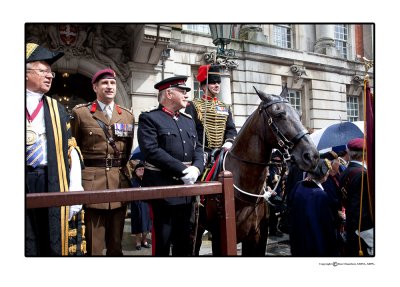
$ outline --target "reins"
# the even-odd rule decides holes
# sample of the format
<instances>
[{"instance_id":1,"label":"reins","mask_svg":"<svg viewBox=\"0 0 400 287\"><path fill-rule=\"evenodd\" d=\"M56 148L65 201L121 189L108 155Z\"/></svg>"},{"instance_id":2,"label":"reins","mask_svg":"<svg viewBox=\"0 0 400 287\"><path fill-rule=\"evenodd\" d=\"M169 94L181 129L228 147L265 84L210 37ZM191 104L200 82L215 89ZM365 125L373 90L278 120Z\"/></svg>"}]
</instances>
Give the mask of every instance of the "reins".
<instances>
[{"instance_id":1,"label":"reins","mask_svg":"<svg viewBox=\"0 0 400 287\"><path fill-rule=\"evenodd\" d=\"M274 205L268 200L271 196L276 190L280 183L283 176L287 169L287 162L290 158L290 156L288 160L284 158L284 164L282 164L282 168L281 173L278 180L273 189L268 190L265 188L266 184L264 184L263 189L263 194L256 194L247 192L241 189L233 183L234 188L239 191L239 192L252 197L260 198L264 198L269 204ZM246 161L236 156L232 153L229 150L225 155L223 159L223 169L225 172L225 161L228 154L229 153L235 157L237 159L245 163L250 164L256 164L261 165L261 163ZM269 166L274 164L266 163L265 162L265 166Z\"/></svg>"},{"instance_id":2,"label":"reins","mask_svg":"<svg viewBox=\"0 0 400 287\"><path fill-rule=\"evenodd\" d=\"M270 114L268 113L267 108L274 104L279 103L283 103L288 104L289 102L285 99L278 99L265 104L261 103L259 109L259 114L264 110L267 116L267 121L277 141L279 146L283 149L282 156L283 154L283 161L281 173L278 180L275 185L273 189L269 189L265 182L262 190L264 194L256 194L247 192L241 189L233 183L234 188L241 193L253 197L259 198L263 198L270 204L274 205L268 200L271 196L276 190L282 180L283 176L287 169L287 161L289 161L291 157L290 152L300 141L305 135L310 133L304 129L299 132L290 140L287 139L273 120ZM223 159L223 169L225 172L225 161L228 153L234 158L246 164L260 165L266 167L271 165L270 163L260 162L255 162L246 160L239 157L234 154L229 150L225 155Z\"/></svg>"}]
</instances>

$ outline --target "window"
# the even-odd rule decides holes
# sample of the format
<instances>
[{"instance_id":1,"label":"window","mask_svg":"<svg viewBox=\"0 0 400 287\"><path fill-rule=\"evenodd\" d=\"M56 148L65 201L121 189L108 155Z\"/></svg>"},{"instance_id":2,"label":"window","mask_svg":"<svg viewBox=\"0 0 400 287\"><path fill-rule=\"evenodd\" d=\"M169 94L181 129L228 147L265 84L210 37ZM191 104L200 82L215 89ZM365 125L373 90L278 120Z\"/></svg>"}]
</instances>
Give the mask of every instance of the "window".
<instances>
[{"instance_id":1,"label":"window","mask_svg":"<svg viewBox=\"0 0 400 287\"><path fill-rule=\"evenodd\" d=\"M201 97L204 93L200 86L200 84L196 79L194 82L193 88L194 86L193 93L193 99L196 99ZM195 76L194 78L196 78Z\"/></svg>"},{"instance_id":2,"label":"window","mask_svg":"<svg viewBox=\"0 0 400 287\"><path fill-rule=\"evenodd\" d=\"M339 24L341 25L335 25L335 29L334 38L335 45L339 52L341 56L345 59L347 59L347 54L348 34L348 26L344 24Z\"/></svg>"},{"instance_id":3,"label":"window","mask_svg":"<svg viewBox=\"0 0 400 287\"><path fill-rule=\"evenodd\" d=\"M302 92L298 91L289 90L287 99L294 109L295 108L299 113L300 114L302 114L301 97L301 93Z\"/></svg>"},{"instance_id":4,"label":"window","mask_svg":"<svg viewBox=\"0 0 400 287\"><path fill-rule=\"evenodd\" d=\"M273 34L274 44L280 47L285 48L292 48L292 32L291 25L273 25Z\"/></svg>"},{"instance_id":5,"label":"window","mask_svg":"<svg viewBox=\"0 0 400 287\"><path fill-rule=\"evenodd\" d=\"M201 33L210 34L209 24L186 24L181 27L185 30L194 31L192 32L197 32Z\"/></svg>"},{"instance_id":6,"label":"window","mask_svg":"<svg viewBox=\"0 0 400 287\"><path fill-rule=\"evenodd\" d=\"M359 98L355 96L348 96L347 99L347 113L348 121L352 122L360 120L359 119Z\"/></svg>"}]
</instances>

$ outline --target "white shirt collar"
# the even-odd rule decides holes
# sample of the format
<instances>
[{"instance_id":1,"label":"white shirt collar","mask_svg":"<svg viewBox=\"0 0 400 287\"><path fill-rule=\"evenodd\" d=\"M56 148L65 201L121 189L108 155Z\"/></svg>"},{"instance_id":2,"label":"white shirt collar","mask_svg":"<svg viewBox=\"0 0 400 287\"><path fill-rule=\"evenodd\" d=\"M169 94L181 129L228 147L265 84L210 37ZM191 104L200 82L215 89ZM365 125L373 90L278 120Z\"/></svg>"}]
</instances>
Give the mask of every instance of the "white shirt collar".
<instances>
[{"instance_id":1,"label":"white shirt collar","mask_svg":"<svg viewBox=\"0 0 400 287\"><path fill-rule=\"evenodd\" d=\"M26 92L26 108L27 108L29 113L31 114L35 110L38 105L44 94L40 93L33 92L27 89Z\"/></svg>"},{"instance_id":2,"label":"white shirt collar","mask_svg":"<svg viewBox=\"0 0 400 287\"><path fill-rule=\"evenodd\" d=\"M321 183L318 182L313 179L311 180L316 184L323 190L324 190L324 189Z\"/></svg>"},{"instance_id":3,"label":"white shirt collar","mask_svg":"<svg viewBox=\"0 0 400 287\"><path fill-rule=\"evenodd\" d=\"M98 100L97 100L99 104L102 111L104 111L104 109L107 105ZM108 105L110 108L112 112L114 107L114 102L112 102Z\"/></svg>"},{"instance_id":4,"label":"white shirt collar","mask_svg":"<svg viewBox=\"0 0 400 287\"><path fill-rule=\"evenodd\" d=\"M34 97L39 99L43 97L44 94L42 93L38 93L30 91L31 90L26 89L26 95L27 99L29 97Z\"/></svg>"}]
</instances>

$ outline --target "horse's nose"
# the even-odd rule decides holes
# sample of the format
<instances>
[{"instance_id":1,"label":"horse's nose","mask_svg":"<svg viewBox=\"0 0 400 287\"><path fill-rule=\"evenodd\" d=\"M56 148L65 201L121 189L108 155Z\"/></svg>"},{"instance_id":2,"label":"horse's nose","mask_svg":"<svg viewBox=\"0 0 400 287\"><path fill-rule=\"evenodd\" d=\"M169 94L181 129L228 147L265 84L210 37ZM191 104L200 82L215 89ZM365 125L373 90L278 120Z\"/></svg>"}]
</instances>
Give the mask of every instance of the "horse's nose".
<instances>
[{"instance_id":1,"label":"horse's nose","mask_svg":"<svg viewBox=\"0 0 400 287\"><path fill-rule=\"evenodd\" d=\"M319 156L318 152L317 152L311 151L313 152L304 152L303 155L303 161L310 165L310 166L315 167L318 161L319 157Z\"/></svg>"}]
</instances>

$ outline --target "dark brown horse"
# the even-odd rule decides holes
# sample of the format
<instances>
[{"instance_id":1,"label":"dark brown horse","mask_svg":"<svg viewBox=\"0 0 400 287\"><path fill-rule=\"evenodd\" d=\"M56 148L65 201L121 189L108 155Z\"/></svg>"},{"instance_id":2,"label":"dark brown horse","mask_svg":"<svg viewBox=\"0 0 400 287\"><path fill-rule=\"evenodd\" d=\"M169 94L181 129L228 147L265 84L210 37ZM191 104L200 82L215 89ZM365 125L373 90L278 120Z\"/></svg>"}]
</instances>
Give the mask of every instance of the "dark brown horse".
<instances>
[{"instance_id":1,"label":"dark brown horse","mask_svg":"<svg viewBox=\"0 0 400 287\"><path fill-rule=\"evenodd\" d=\"M297 112L286 100L287 89L285 88L280 96L266 94L255 89L261 100L259 107L247 120L241 129L231 149L226 156L224 165L225 169L232 172L234 181L237 236L237 243L242 242L242 256L265 256L268 234L268 227L269 207L264 197L265 193L264 185L267 177L267 166L271 155L272 149L277 148L282 152L286 160L292 159L303 171L310 171L315 168L319 155L307 131L303 126ZM208 219L213 211L209 212L216 204L207 204ZM219 255L216 249L217 242L213 242L213 255ZM213 237L219 239L219 235L215 234L216 229L212 229Z\"/></svg>"}]
</instances>

